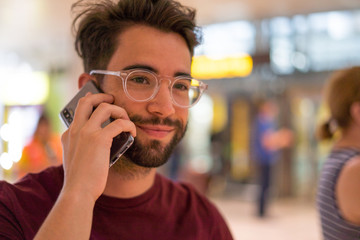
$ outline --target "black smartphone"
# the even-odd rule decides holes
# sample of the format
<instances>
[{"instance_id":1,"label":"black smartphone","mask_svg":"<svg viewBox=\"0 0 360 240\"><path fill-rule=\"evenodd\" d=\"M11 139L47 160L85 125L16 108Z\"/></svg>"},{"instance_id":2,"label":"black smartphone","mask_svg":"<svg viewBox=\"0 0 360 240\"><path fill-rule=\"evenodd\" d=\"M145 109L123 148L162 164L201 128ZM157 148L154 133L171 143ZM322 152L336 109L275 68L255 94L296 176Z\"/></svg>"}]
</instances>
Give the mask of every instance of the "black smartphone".
<instances>
[{"instance_id":1,"label":"black smartphone","mask_svg":"<svg viewBox=\"0 0 360 240\"><path fill-rule=\"evenodd\" d=\"M95 81L88 81L70 101L62 110L60 113L60 117L66 126L69 127L73 120L76 107L80 98L84 96L89 92L94 93L100 93L104 91L97 87ZM117 136L113 138L113 141L110 152L110 167L117 161L132 144L134 141L134 139L129 132L123 132ZM112 120L111 118L103 123L102 127L104 127L110 123Z\"/></svg>"}]
</instances>

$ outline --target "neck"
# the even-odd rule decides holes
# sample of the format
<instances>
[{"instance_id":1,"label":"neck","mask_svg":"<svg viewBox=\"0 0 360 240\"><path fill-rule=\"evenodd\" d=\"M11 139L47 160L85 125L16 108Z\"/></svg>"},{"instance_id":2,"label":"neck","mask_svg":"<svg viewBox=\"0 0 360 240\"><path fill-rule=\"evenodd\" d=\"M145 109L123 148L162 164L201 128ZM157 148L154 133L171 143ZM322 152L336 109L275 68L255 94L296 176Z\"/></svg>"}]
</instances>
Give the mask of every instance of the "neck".
<instances>
[{"instance_id":1,"label":"neck","mask_svg":"<svg viewBox=\"0 0 360 240\"><path fill-rule=\"evenodd\" d=\"M350 147L360 149L360 128L356 126L352 126L354 127L351 127L342 131L342 135L338 142L335 145L335 147L340 147L338 148L345 147Z\"/></svg>"},{"instance_id":2,"label":"neck","mask_svg":"<svg viewBox=\"0 0 360 240\"><path fill-rule=\"evenodd\" d=\"M120 168L116 168L116 164L110 168L106 186L103 194L113 197L122 198L130 198L138 196L142 194L152 187L155 179L156 172L155 168L150 169L137 166L138 169L136 171L135 169L127 170Z\"/></svg>"}]
</instances>

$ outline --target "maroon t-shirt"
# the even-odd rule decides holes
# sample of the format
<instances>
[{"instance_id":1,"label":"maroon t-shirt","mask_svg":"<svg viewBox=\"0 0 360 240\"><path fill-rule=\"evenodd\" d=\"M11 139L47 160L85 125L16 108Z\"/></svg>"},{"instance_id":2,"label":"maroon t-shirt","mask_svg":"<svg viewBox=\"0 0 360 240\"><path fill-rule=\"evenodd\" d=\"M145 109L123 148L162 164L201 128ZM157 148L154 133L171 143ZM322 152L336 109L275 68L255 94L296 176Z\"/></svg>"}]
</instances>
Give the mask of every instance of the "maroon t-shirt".
<instances>
[{"instance_id":1,"label":"maroon t-shirt","mask_svg":"<svg viewBox=\"0 0 360 240\"><path fill-rule=\"evenodd\" d=\"M154 185L145 193L137 197L129 199L120 199L102 195L97 201L94 208L93 221L90 239L112 239L133 240L139 239L174 240L179 239L184 240L196 239L213 240L223 240L232 239L231 234L224 220L214 205L203 196L198 193L189 184L175 183L158 174L157 173ZM61 166L49 168L38 174L29 174L14 185L0 180L0 239L33 239L55 202L62 187L63 181L63 170Z\"/></svg>"}]
</instances>

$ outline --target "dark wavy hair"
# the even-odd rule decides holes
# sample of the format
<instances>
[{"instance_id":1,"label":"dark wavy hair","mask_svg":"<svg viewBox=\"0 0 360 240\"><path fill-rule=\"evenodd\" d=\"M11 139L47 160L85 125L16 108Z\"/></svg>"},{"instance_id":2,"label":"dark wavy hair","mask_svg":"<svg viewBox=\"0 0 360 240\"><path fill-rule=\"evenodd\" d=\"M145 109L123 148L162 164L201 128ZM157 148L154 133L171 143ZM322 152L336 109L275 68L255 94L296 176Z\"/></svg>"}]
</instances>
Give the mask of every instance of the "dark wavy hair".
<instances>
[{"instance_id":1,"label":"dark wavy hair","mask_svg":"<svg viewBox=\"0 0 360 240\"><path fill-rule=\"evenodd\" d=\"M193 55L195 46L199 44L201 37L200 28L196 26L195 21L196 10L183 6L178 1L168 0L120 0L116 3L110 0L98 0L94 1L84 0L80 0L73 4L72 9L76 16L73 22L73 30L76 36L75 43L75 48L79 56L82 58L85 72L89 72L92 69L106 69L109 62L117 47L118 42L117 39L120 34L130 27L138 24L153 27L165 32L172 32L180 34L185 40L192 57Z\"/></svg>"}]
</instances>

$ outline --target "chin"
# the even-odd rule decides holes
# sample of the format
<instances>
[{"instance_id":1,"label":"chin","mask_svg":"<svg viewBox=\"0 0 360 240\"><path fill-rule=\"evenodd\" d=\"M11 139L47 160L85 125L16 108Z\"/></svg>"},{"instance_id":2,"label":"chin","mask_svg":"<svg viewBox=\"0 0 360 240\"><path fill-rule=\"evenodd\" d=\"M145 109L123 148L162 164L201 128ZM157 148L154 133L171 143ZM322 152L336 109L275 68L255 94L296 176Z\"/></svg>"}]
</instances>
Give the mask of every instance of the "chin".
<instances>
[{"instance_id":1,"label":"chin","mask_svg":"<svg viewBox=\"0 0 360 240\"><path fill-rule=\"evenodd\" d=\"M125 152L124 156L137 165L142 167L151 168L156 168L161 166L165 164L168 160L174 148L181 139L175 137L167 144L165 144L160 141L156 140L151 140L144 144L135 138L133 145Z\"/></svg>"}]
</instances>

